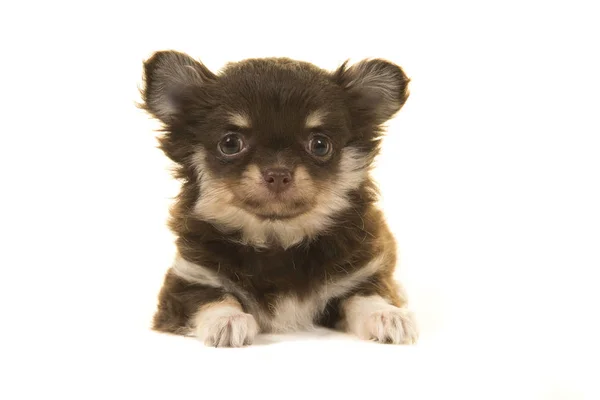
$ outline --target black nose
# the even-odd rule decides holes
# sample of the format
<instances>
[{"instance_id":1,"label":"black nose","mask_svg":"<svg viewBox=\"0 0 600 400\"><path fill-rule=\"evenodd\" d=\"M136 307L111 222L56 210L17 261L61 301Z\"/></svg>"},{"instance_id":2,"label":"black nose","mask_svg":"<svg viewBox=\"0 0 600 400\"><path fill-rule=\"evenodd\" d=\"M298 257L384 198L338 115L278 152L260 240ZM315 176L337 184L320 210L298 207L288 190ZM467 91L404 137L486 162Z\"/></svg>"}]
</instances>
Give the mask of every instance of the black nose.
<instances>
[{"instance_id":1,"label":"black nose","mask_svg":"<svg viewBox=\"0 0 600 400\"><path fill-rule=\"evenodd\" d=\"M293 180L292 174L288 169L280 168L271 168L263 171L263 176L266 183L270 190L278 193L283 191L290 187Z\"/></svg>"}]
</instances>

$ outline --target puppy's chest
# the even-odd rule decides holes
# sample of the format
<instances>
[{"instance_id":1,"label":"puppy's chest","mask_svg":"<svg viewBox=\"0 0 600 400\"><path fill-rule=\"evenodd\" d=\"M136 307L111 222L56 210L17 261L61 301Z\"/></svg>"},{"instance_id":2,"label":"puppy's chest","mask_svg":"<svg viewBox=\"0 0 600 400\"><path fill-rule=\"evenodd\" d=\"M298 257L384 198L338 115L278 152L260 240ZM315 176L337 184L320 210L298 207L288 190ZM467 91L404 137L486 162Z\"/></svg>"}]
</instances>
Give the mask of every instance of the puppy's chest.
<instances>
[{"instance_id":1,"label":"puppy's chest","mask_svg":"<svg viewBox=\"0 0 600 400\"><path fill-rule=\"evenodd\" d=\"M312 328L314 324L326 307L327 301L316 293L312 295L301 298L293 293L281 293L273 296L268 300L260 304L259 313L259 323L264 331L277 332L283 332L299 330L306 330Z\"/></svg>"},{"instance_id":2,"label":"puppy's chest","mask_svg":"<svg viewBox=\"0 0 600 400\"><path fill-rule=\"evenodd\" d=\"M273 264L274 260L269 258L252 260L254 264L245 264L243 268L245 274L237 273L238 277L237 282L243 289L249 293L256 302L254 313L263 331L282 332L307 329L311 328L324 311L328 302L334 297L342 295L352 288L343 283L355 274L345 270L337 271L331 267L331 263L323 260L279 257L279 264Z\"/></svg>"},{"instance_id":3,"label":"puppy's chest","mask_svg":"<svg viewBox=\"0 0 600 400\"><path fill-rule=\"evenodd\" d=\"M237 263L232 263L228 272L231 279L253 293L258 298L284 292L294 293L302 297L324 282L325 278L328 274L328 267L329 261L324 259L310 256L310 254L302 255L291 252L258 252L242 256Z\"/></svg>"}]
</instances>

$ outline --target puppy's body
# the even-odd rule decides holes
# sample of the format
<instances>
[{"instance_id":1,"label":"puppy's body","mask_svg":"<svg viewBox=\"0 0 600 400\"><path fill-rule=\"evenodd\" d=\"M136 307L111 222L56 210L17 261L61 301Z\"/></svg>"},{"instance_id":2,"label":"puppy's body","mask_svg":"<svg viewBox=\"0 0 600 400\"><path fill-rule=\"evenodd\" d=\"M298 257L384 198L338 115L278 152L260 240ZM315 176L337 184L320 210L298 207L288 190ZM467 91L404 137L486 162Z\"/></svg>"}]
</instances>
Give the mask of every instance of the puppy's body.
<instances>
[{"instance_id":1,"label":"puppy's body","mask_svg":"<svg viewBox=\"0 0 600 400\"><path fill-rule=\"evenodd\" d=\"M380 124L390 118L406 101L408 80L398 66L380 60L366 61L347 69L345 65L332 74L310 64L284 59L248 60L229 66L217 76L184 54L160 51L145 63L144 107L165 124L166 135L161 138L161 148L178 165L177 176L182 182L182 190L172 210L171 229L177 236L178 254L161 290L153 328L166 332L195 335L210 345L238 346L250 343L257 332L281 332L309 328L318 325L347 330L365 339L396 343L414 343L417 335L412 316L405 308L406 300L393 278L396 261L395 243L380 211L375 207L376 191L367 172L379 149Z\"/></svg>"}]
</instances>

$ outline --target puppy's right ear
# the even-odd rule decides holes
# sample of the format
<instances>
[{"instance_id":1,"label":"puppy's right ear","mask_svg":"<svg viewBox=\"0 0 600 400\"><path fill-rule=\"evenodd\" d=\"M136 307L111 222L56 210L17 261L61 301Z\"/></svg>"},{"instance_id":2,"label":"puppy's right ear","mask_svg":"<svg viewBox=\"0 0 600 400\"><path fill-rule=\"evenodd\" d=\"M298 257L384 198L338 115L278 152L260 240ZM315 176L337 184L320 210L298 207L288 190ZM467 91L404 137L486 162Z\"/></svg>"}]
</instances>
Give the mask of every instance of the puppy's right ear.
<instances>
[{"instance_id":1,"label":"puppy's right ear","mask_svg":"<svg viewBox=\"0 0 600 400\"><path fill-rule=\"evenodd\" d=\"M201 86L216 80L217 76L202 64L184 53L173 51L160 51L153 54L144 64L144 83L141 92L143 100L141 107L165 124L169 124L180 111L183 98L190 88Z\"/></svg>"}]
</instances>

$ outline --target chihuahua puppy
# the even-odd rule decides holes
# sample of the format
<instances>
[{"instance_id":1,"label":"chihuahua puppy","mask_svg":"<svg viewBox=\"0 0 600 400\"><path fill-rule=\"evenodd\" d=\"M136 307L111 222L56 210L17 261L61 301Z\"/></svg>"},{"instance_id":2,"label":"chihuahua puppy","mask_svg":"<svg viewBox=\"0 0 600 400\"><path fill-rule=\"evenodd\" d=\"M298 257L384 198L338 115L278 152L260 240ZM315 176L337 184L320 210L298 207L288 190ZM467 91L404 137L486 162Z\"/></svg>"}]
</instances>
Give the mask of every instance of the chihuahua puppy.
<instances>
[{"instance_id":1,"label":"chihuahua puppy","mask_svg":"<svg viewBox=\"0 0 600 400\"><path fill-rule=\"evenodd\" d=\"M175 176L183 184L172 209L169 226L176 236L177 256L165 277L152 327L156 331L195 336L209 346L236 347L251 344L258 332L283 332L322 326L346 331L366 340L398 344L414 343L418 335L413 314L406 308L407 298L393 276L396 260L396 244L377 205L377 191L368 171L381 146L382 125L398 112L408 98L408 79L400 67L381 59L367 60L329 72L308 63L284 58L251 59L229 64L218 74L184 53L160 50L145 62L141 106L164 124L164 133L159 140L161 149L176 164Z\"/></svg>"}]
</instances>

